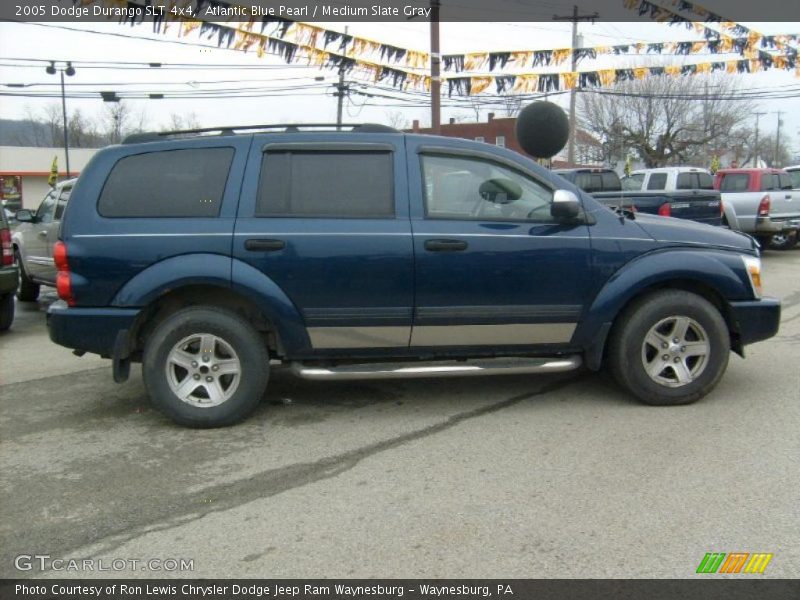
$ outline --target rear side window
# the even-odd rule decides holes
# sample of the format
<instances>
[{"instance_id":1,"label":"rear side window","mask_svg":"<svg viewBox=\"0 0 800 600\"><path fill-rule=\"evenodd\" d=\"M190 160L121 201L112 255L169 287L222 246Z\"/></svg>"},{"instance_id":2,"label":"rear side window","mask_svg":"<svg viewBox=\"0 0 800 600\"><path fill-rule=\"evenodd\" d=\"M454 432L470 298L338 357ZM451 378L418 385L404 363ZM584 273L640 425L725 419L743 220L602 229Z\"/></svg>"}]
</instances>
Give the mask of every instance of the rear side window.
<instances>
[{"instance_id":1,"label":"rear side window","mask_svg":"<svg viewBox=\"0 0 800 600\"><path fill-rule=\"evenodd\" d=\"M641 190L644 178L644 174L634 174L630 176L626 177L621 180L621 183L623 190L630 191L634 191Z\"/></svg>"},{"instance_id":2,"label":"rear side window","mask_svg":"<svg viewBox=\"0 0 800 600\"><path fill-rule=\"evenodd\" d=\"M391 152L369 151L301 151L295 152L275 151L263 155L256 216L265 217L369 218L393 218L395 214L393 187L394 183Z\"/></svg>"},{"instance_id":3,"label":"rear side window","mask_svg":"<svg viewBox=\"0 0 800 600\"><path fill-rule=\"evenodd\" d=\"M647 188L649 190L664 190L666 185L667 177L667 173L657 173L651 175L648 181Z\"/></svg>"},{"instance_id":4,"label":"rear side window","mask_svg":"<svg viewBox=\"0 0 800 600\"><path fill-rule=\"evenodd\" d=\"M54 220L61 220L63 216L64 209L71 194L72 188L70 187L63 187L57 202Z\"/></svg>"},{"instance_id":5,"label":"rear side window","mask_svg":"<svg viewBox=\"0 0 800 600\"><path fill-rule=\"evenodd\" d=\"M696 189L695 183L696 181L695 174L691 173L679 173L677 179L676 185L676 189L681 190L685 190Z\"/></svg>"},{"instance_id":6,"label":"rear side window","mask_svg":"<svg viewBox=\"0 0 800 600\"><path fill-rule=\"evenodd\" d=\"M723 175L720 185L720 192L745 192L748 190L749 178L749 174L743 173L729 173Z\"/></svg>"},{"instance_id":7,"label":"rear side window","mask_svg":"<svg viewBox=\"0 0 800 600\"><path fill-rule=\"evenodd\" d=\"M621 191L621 183L619 178L617 174L613 172L605 172L601 174L602 186L603 191Z\"/></svg>"},{"instance_id":8,"label":"rear side window","mask_svg":"<svg viewBox=\"0 0 800 600\"><path fill-rule=\"evenodd\" d=\"M789 171L789 176L791 177L793 189L800 189L800 170Z\"/></svg>"},{"instance_id":9,"label":"rear side window","mask_svg":"<svg viewBox=\"0 0 800 600\"><path fill-rule=\"evenodd\" d=\"M764 173L761 175L760 186L760 191L766 191L775 190L779 188L779 183L776 176L768 173Z\"/></svg>"},{"instance_id":10,"label":"rear side window","mask_svg":"<svg viewBox=\"0 0 800 600\"><path fill-rule=\"evenodd\" d=\"M778 176L781 190L792 190L792 180L788 174L781 173Z\"/></svg>"},{"instance_id":11,"label":"rear side window","mask_svg":"<svg viewBox=\"0 0 800 600\"><path fill-rule=\"evenodd\" d=\"M234 152L233 148L204 148L164 151L128 156L118 161L113 168L102 191L98 205L98 212L105 217L214 217L218 215Z\"/></svg>"}]
</instances>

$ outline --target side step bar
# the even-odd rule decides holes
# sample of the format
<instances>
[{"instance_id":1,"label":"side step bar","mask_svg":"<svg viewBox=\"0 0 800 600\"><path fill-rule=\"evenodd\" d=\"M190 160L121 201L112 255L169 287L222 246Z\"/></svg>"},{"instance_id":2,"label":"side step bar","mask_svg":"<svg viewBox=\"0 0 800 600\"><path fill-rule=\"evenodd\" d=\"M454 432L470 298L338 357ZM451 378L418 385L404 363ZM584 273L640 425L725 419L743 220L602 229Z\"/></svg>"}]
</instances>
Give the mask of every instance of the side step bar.
<instances>
[{"instance_id":1,"label":"side step bar","mask_svg":"<svg viewBox=\"0 0 800 600\"><path fill-rule=\"evenodd\" d=\"M445 361L392 363L370 363L329 366L309 365L298 362L291 363L292 372L301 378L313 380L343 380L469 376L512 374L551 373L569 371L579 368L583 362L579 354L561 357L531 358L505 358L475 359L463 361L450 360Z\"/></svg>"}]
</instances>

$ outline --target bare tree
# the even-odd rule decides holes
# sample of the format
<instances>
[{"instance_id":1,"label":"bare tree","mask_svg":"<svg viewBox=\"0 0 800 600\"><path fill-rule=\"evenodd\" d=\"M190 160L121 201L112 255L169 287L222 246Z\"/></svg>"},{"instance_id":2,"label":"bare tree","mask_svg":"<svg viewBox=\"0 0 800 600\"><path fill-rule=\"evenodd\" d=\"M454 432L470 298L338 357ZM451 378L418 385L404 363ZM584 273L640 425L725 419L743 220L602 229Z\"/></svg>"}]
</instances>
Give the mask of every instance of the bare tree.
<instances>
[{"instance_id":1,"label":"bare tree","mask_svg":"<svg viewBox=\"0 0 800 600\"><path fill-rule=\"evenodd\" d=\"M173 113L170 114L168 125L160 129L163 131L176 131L192 129L196 129L201 127L199 120L196 114L193 111L185 114Z\"/></svg>"},{"instance_id":2,"label":"bare tree","mask_svg":"<svg viewBox=\"0 0 800 600\"><path fill-rule=\"evenodd\" d=\"M506 117L516 117L522 108L522 99L520 96L503 94L500 101L502 106L501 110L503 115Z\"/></svg>"},{"instance_id":3,"label":"bare tree","mask_svg":"<svg viewBox=\"0 0 800 600\"><path fill-rule=\"evenodd\" d=\"M731 136L738 136L754 105L748 101L734 100L738 90L738 80L728 75L710 75L706 76L650 76L644 79L624 82L606 90L580 93L580 126L603 141L609 162L622 159L629 150L638 154L648 167L710 160L710 148L721 145Z\"/></svg>"},{"instance_id":4,"label":"bare tree","mask_svg":"<svg viewBox=\"0 0 800 600\"><path fill-rule=\"evenodd\" d=\"M408 129L410 125L409 121L401 111L385 111L385 120L387 125L396 129L401 130Z\"/></svg>"}]
</instances>

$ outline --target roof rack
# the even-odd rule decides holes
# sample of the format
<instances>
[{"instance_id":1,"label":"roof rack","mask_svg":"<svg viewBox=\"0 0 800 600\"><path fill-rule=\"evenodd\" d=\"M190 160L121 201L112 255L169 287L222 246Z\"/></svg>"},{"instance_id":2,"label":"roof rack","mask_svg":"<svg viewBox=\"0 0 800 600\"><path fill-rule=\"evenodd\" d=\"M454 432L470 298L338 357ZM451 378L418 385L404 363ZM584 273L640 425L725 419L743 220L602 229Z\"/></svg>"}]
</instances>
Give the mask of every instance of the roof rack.
<instances>
[{"instance_id":1,"label":"roof rack","mask_svg":"<svg viewBox=\"0 0 800 600\"><path fill-rule=\"evenodd\" d=\"M122 144L142 143L161 140L174 137L182 137L208 135L218 135L222 136L235 135L240 132L251 132L261 130L265 131L284 132L317 131L338 131L347 130L351 132L368 133L402 133L401 131L389 126L373 123L346 124L324 123L305 123L303 124L271 124L217 127L167 131L161 132L146 132L129 135L122 140Z\"/></svg>"}]
</instances>

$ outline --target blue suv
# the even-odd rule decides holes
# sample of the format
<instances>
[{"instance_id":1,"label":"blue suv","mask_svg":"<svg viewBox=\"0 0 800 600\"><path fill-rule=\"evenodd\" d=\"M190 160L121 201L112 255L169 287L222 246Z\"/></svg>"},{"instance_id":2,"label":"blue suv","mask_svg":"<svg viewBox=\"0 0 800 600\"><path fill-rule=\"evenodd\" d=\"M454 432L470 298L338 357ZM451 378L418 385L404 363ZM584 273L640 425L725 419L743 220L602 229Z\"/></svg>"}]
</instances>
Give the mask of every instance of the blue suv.
<instances>
[{"instance_id":1,"label":"blue suv","mask_svg":"<svg viewBox=\"0 0 800 600\"><path fill-rule=\"evenodd\" d=\"M141 362L145 384L154 404L179 424L198 427L229 425L248 416L265 393L271 365L281 360L303 378L328 379L552 372L608 366L622 386L648 405L673 405L693 402L712 390L726 370L730 349L742 355L744 345L772 337L778 330L781 303L761 296L759 250L751 237L722 229L657 216L616 214L562 178L516 152L466 140L400 133L382 126L363 125L344 132L315 126L271 126L140 135L98 152L76 182L54 250L59 300L48 311L49 336L59 345L112 358L115 381L125 381L132 362Z\"/></svg>"}]
</instances>

